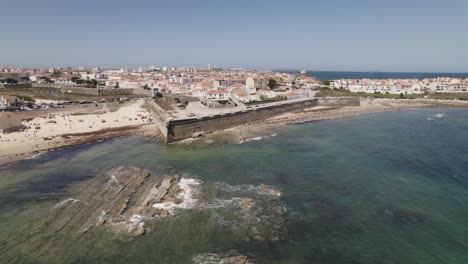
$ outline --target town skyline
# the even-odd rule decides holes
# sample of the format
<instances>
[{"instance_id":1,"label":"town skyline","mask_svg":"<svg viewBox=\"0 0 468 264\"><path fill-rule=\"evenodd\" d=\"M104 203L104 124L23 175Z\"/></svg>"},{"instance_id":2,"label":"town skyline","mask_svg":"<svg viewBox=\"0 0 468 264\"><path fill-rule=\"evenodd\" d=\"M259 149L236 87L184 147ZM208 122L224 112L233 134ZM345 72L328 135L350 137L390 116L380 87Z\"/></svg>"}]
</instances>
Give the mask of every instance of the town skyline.
<instances>
[{"instance_id":1,"label":"town skyline","mask_svg":"<svg viewBox=\"0 0 468 264\"><path fill-rule=\"evenodd\" d=\"M114 66L86 65L88 66L67 64L65 65L55 65L33 66L22 66L0 65L0 69L19 70L27 70L34 69L38 70L47 69L77 69L90 70L94 69L107 70L122 70L120 69L139 71L137 70L156 68L161 69L165 68L170 69L187 69L191 68L196 69L207 69L210 67L214 70L243 70L260 71L283 72L291 73L296 72L299 74L302 69L309 73L328 73L326 72L346 73L410 73L445 74L468 74L468 71L384 71L376 69L366 70L331 70L323 69L293 68L295 67L287 68L267 68L239 67L234 66L230 67L214 65L210 64L206 65L157 65L151 64L128 67L120 66L118 65Z\"/></svg>"},{"instance_id":2,"label":"town skyline","mask_svg":"<svg viewBox=\"0 0 468 264\"><path fill-rule=\"evenodd\" d=\"M0 61L3 65L13 67L57 67L65 65L90 67L95 65L104 68L132 68L151 65L187 65L198 67L210 64L225 68L246 68L272 70L301 69L327 71L441 72L468 72L468 55L464 49L468 44L468 37L463 33L468 22L466 1L452 0L443 3L436 1L358 1L349 2L340 0L323 2L298 0L286 3L281 1L182 1L175 2L149 1L128 2L124 1L100 1L96 3L88 0L70 4L66 1L9 1L2 7L3 11L0 21L4 26L0 31L5 36L0 53Z\"/></svg>"}]
</instances>

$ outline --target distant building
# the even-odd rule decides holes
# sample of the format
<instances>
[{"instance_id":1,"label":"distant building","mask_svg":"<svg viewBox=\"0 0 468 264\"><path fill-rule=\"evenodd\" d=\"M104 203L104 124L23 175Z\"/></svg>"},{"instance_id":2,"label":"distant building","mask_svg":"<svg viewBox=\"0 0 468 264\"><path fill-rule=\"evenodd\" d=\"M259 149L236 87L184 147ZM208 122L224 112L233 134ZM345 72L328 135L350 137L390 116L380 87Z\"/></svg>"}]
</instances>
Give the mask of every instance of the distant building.
<instances>
[{"instance_id":1,"label":"distant building","mask_svg":"<svg viewBox=\"0 0 468 264\"><path fill-rule=\"evenodd\" d=\"M303 70L300 71L300 77L307 77L307 71L303 69Z\"/></svg>"},{"instance_id":2,"label":"distant building","mask_svg":"<svg viewBox=\"0 0 468 264\"><path fill-rule=\"evenodd\" d=\"M122 80L118 82L119 84L119 88L136 89L141 89L144 87L145 83L144 81L132 80Z\"/></svg>"},{"instance_id":3,"label":"distant building","mask_svg":"<svg viewBox=\"0 0 468 264\"><path fill-rule=\"evenodd\" d=\"M206 99L213 100L228 100L229 98L229 94L227 90L223 89L219 89L215 90L209 90L206 95Z\"/></svg>"},{"instance_id":4,"label":"distant building","mask_svg":"<svg viewBox=\"0 0 468 264\"><path fill-rule=\"evenodd\" d=\"M10 96L6 95L8 96L1 96L0 99L0 109L14 108L22 106L24 103L25 102L21 99L15 96Z\"/></svg>"},{"instance_id":5,"label":"distant building","mask_svg":"<svg viewBox=\"0 0 468 264\"><path fill-rule=\"evenodd\" d=\"M246 85L248 89L254 89L258 90L260 89L264 89L268 87L268 79L264 78L258 78L248 77L246 80Z\"/></svg>"}]
</instances>

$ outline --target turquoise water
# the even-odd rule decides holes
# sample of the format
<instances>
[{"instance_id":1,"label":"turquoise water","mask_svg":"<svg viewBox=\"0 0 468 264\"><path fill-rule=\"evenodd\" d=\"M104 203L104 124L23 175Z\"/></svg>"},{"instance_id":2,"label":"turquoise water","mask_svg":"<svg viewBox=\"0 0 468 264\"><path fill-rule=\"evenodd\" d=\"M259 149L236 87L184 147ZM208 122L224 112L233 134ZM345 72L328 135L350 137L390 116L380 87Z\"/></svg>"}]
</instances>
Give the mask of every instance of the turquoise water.
<instances>
[{"instance_id":1,"label":"turquoise water","mask_svg":"<svg viewBox=\"0 0 468 264\"><path fill-rule=\"evenodd\" d=\"M357 117L287 126L273 131L277 136L243 144L200 146L167 146L141 138L118 139L54 152L35 160L27 161L0 169L0 263L192 263L193 256L202 253L221 253L232 250L254 257L258 263L468 263L468 111L456 109L421 109L417 110L369 114ZM67 233L66 229L46 233L38 232L37 226L54 212L49 208L80 190L82 184L113 167L122 165L141 166L159 174L171 171L203 180L206 193L220 196L219 186L223 184L244 188L265 184L273 186L282 192L281 202L287 210L285 218L287 237L279 241L256 241L244 239L232 226L220 224L214 210L183 210L173 218L153 221L154 231L130 241L110 232L97 230L82 236ZM436 118L440 112L446 117Z\"/></svg>"}]
</instances>

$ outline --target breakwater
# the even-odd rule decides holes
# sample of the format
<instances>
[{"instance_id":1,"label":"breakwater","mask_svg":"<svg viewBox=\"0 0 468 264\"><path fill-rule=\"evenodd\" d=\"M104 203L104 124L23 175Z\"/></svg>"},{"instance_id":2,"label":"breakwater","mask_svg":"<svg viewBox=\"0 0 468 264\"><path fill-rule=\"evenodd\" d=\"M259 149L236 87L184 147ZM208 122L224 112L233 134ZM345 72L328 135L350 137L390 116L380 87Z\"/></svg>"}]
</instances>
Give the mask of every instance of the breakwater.
<instances>
[{"instance_id":1,"label":"breakwater","mask_svg":"<svg viewBox=\"0 0 468 264\"><path fill-rule=\"evenodd\" d=\"M165 140L168 143L179 141L184 139L196 137L207 133L211 133L246 124L266 119L289 112L297 112L309 108L317 106L328 106L335 107L356 106L360 106L360 98L356 97L328 97L326 98L317 98L274 105L265 106L254 109L197 118L177 119L173 119L157 104L152 100L148 100L147 103L153 114L154 121Z\"/></svg>"},{"instance_id":2,"label":"breakwater","mask_svg":"<svg viewBox=\"0 0 468 264\"><path fill-rule=\"evenodd\" d=\"M203 117L201 118L195 118L171 120L165 117L165 112L155 103L151 101L149 103L154 111L154 119L166 142L169 143L193 137L201 134L210 133L234 127L269 118L289 112L301 111L305 108L313 107L318 105L318 99L311 99L309 100L299 101L277 105L261 107L254 110L249 110Z\"/></svg>"},{"instance_id":3,"label":"breakwater","mask_svg":"<svg viewBox=\"0 0 468 264\"><path fill-rule=\"evenodd\" d=\"M318 98L318 104L322 106L338 107L353 106L360 106L360 97L322 97Z\"/></svg>"}]
</instances>

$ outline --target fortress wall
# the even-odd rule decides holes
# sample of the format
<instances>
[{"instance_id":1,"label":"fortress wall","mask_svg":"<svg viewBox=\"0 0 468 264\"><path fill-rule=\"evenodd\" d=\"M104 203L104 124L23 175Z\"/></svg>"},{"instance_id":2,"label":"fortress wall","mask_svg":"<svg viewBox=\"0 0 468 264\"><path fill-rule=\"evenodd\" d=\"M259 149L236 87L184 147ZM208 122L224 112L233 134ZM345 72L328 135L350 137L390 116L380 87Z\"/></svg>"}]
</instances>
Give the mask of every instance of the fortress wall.
<instances>
[{"instance_id":1,"label":"fortress wall","mask_svg":"<svg viewBox=\"0 0 468 264\"><path fill-rule=\"evenodd\" d=\"M202 118L198 119L194 118L193 119L175 120L167 122L167 134L166 141L169 143L192 137L198 133L210 133L234 127L248 123L265 119L289 112L300 111L305 108L316 106L318 102L317 98L309 100L267 107L248 111Z\"/></svg>"}]
</instances>

